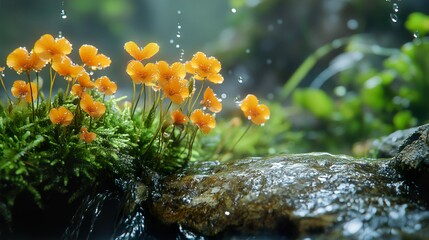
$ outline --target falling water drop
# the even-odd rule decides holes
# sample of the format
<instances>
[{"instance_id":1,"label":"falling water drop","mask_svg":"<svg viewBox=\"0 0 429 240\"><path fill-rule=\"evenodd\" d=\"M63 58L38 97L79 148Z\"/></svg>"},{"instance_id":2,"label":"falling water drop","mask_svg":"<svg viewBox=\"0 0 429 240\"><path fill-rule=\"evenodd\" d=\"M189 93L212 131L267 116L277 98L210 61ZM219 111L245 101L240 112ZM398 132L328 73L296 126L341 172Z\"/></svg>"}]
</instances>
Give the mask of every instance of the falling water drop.
<instances>
[{"instance_id":1,"label":"falling water drop","mask_svg":"<svg viewBox=\"0 0 429 240\"><path fill-rule=\"evenodd\" d=\"M179 11L178 9L177 14L180 15L181 13L180 9Z\"/></svg>"},{"instance_id":2,"label":"falling water drop","mask_svg":"<svg viewBox=\"0 0 429 240\"><path fill-rule=\"evenodd\" d=\"M95 73L92 71L90 71L89 74L91 76Z\"/></svg>"},{"instance_id":3,"label":"falling water drop","mask_svg":"<svg viewBox=\"0 0 429 240\"><path fill-rule=\"evenodd\" d=\"M397 3L393 3L392 6L393 11L396 13L399 11L399 5Z\"/></svg>"},{"instance_id":4,"label":"falling water drop","mask_svg":"<svg viewBox=\"0 0 429 240\"><path fill-rule=\"evenodd\" d=\"M238 82L241 83L243 82L243 80L242 76L239 76L238 78Z\"/></svg>"},{"instance_id":5,"label":"falling water drop","mask_svg":"<svg viewBox=\"0 0 429 240\"><path fill-rule=\"evenodd\" d=\"M236 95L234 102L239 106L241 103L241 99L240 101L241 97L239 94L237 97Z\"/></svg>"},{"instance_id":6,"label":"falling water drop","mask_svg":"<svg viewBox=\"0 0 429 240\"><path fill-rule=\"evenodd\" d=\"M183 28L182 27L179 22L177 28L179 29Z\"/></svg>"},{"instance_id":7,"label":"falling water drop","mask_svg":"<svg viewBox=\"0 0 429 240\"><path fill-rule=\"evenodd\" d=\"M226 99L227 95L228 94L222 93L221 96L222 99Z\"/></svg>"},{"instance_id":8,"label":"falling water drop","mask_svg":"<svg viewBox=\"0 0 429 240\"><path fill-rule=\"evenodd\" d=\"M180 48L180 45L178 44L176 44L176 48Z\"/></svg>"},{"instance_id":9,"label":"falling water drop","mask_svg":"<svg viewBox=\"0 0 429 240\"><path fill-rule=\"evenodd\" d=\"M236 8L232 8L231 11L232 13L236 13L237 9L236 11Z\"/></svg>"},{"instance_id":10,"label":"falling water drop","mask_svg":"<svg viewBox=\"0 0 429 240\"><path fill-rule=\"evenodd\" d=\"M181 36L180 31L178 31L176 35L177 38L180 38Z\"/></svg>"},{"instance_id":11,"label":"falling water drop","mask_svg":"<svg viewBox=\"0 0 429 240\"><path fill-rule=\"evenodd\" d=\"M180 58L179 59L181 63L183 61L184 53L184 49L181 49L180 52Z\"/></svg>"},{"instance_id":12,"label":"falling water drop","mask_svg":"<svg viewBox=\"0 0 429 240\"><path fill-rule=\"evenodd\" d=\"M419 38L419 31L415 31L413 34L414 39L415 38Z\"/></svg>"},{"instance_id":13,"label":"falling water drop","mask_svg":"<svg viewBox=\"0 0 429 240\"><path fill-rule=\"evenodd\" d=\"M58 38L62 38L62 31L59 31L58 36Z\"/></svg>"},{"instance_id":14,"label":"falling water drop","mask_svg":"<svg viewBox=\"0 0 429 240\"><path fill-rule=\"evenodd\" d=\"M398 22L398 18L397 14L393 13L391 13L390 16L392 22L394 23Z\"/></svg>"},{"instance_id":15,"label":"falling water drop","mask_svg":"<svg viewBox=\"0 0 429 240\"><path fill-rule=\"evenodd\" d=\"M67 17L67 16L64 9L62 10L61 11L61 17L62 19L66 19Z\"/></svg>"},{"instance_id":16,"label":"falling water drop","mask_svg":"<svg viewBox=\"0 0 429 240\"><path fill-rule=\"evenodd\" d=\"M172 44L174 43L174 40L172 39L170 39L169 43Z\"/></svg>"}]
</instances>

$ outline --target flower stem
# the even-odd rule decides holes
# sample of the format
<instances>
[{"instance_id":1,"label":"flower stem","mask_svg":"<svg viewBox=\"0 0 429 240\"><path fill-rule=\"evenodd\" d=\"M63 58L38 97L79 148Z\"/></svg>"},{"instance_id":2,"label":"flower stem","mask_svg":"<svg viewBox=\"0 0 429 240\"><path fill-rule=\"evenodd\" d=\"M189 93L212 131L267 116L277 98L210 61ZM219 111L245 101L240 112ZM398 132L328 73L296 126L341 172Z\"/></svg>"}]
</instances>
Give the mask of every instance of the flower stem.
<instances>
[{"instance_id":1,"label":"flower stem","mask_svg":"<svg viewBox=\"0 0 429 240\"><path fill-rule=\"evenodd\" d=\"M32 122L36 121L35 120L35 110L33 100L33 93L31 81L30 72L29 69L27 72L26 70L28 83L30 87L30 96L31 100L32 116Z\"/></svg>"},{"instance_id":2,"label":"flower stem","mask_svg":"<svg viewBox=\"0 0 429 240\"><path fill-rule=\"evenodd\" d=\"M4 89L9 102L9 105L12 105L12 101L9 95L6 87L3 80L2 76L0 74L0 81Z\"/></svg>"},{"instance_id":3,"label":"flower stem","mask_svg":"<svg viewBox=\"0 0 429 240\"><path fill-rule=\"evenodd\" d=\"M249 130L251 128L252 124L253 123L249 122L248 126L239 138L234 144L229 151L229 152L233 152L233 151L238 143L239 143Z\"/></svg>"}]
</instances>

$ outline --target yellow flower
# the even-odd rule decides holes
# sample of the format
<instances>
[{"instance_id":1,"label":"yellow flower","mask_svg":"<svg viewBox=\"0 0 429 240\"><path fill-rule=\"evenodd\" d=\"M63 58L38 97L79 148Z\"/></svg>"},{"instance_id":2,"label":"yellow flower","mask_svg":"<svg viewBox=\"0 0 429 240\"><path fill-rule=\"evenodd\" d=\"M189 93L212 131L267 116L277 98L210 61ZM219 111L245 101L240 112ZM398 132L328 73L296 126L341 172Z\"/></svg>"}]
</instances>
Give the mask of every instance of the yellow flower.
<instances>
[{"instance_id":1,"label":"yellow flower","mask_svg":"<svg viewBox=\"0 0 429 240\"><path fill-rule=\"evenodd\" d=\"M80 107L89 115L93 118L98 118L100 117L105 113L106 109L106 108L103 103L95 101L93 99L89 94L85 93L84 92L80 101Z\"/></svg>"},{"instance_id":2,"label":"yellow flower","mask_svg":"<svg viewBox=\"0 0 429 240\"><path fill-rule=\"evenodd\" d=\"M125 43L124 48L128 54L129 53L135 60L140 61L150 58L156 54L159 50L159 45L155 43L151 43L147 44L142 50L135 42L131 41L128 41L130 42Z\"/></svg>"},{"instance_id":3,"label":"yellow flower","mask_svg":"<svg viewBox=\"0 0 429 240\"><path fill-rule=\"evenodd\" d=\"M189 120L188 116L187 116L184 114L179 110L176 110L171 113L171 117L174 125L181 126L188 122Z\"/></svg>"},{"instance_id":4,"label":"yellow flower","mask_svg":"<svg viewBox=\"0 0 429 240\"><path fill-rule=\"evenodd\" d=\"M108 77L104 76L102 76L95 81L95 85L99 91L107 95L113 95L117 90L117 86L115 82L110 81L110 80Z\"/></svg>"},{"instance_id":5,"label":"yellow flower","mask_svg":"<svg viewBox=\"0 0 429 240\"><path fill-rule=\"evenodd\" d=\"M210 132L211 130L212 129L216 127L216 123L215 118L213 115L206 113L205 113L200 109L196 109L198 110L193 111L190 117L191 122L197 126L202 132L206 134Z\"/></svg>"},{"instance_id":6,"label":"yellow flower","mask_svg":"<svg viewBox=\"0 0 429 240\"><path fill-rule=\"evenodd\" d=\"M73 64L71 60L66 56L64 56L60 58L62 59L56 59L52 64L52 68L60 75L64 77L67 81L71 81L76 78L83 72L84 72L84 67Z\"/></svg>"},{"instance_id":7,"label":"yellow flower","mask_svg":"<svg viewBox=\"0 0 429 240\"><path fill-rule=\"evenodd\" d=\"M30 103L36 99L38 95L37 87L35 83L26 83L25 81L21 80L16 80L13 84L11 91L12 95L17 98L24 98L26 102Z\"/></svg>"},{"instance_id":8,"label":"yellow flower","mask_svg":"<svg viewBox=\"0 0 429 240\"><path fill-rule=\"evenodd\" d=\"M70 111L66 108L62 106L58 107L60 108L52 108L49 113L49 117L52 123L57 125L68 126L72 121L74 116L73 115L71 111Z\"/></svg>"},{"instance_id":9,"label":"yellow flower","mask_svg":"<svg viewBox=\"0 0 429 240\"><path fill-rule=\"evenodd\" d=\"M206 79L216 84L220 84L224 81L223 77L218 73L221 69L221 64L216 58L212 57L207 58L205 54L201 52L197 52L190 61L186 63L186 71L189 73L194 74L197 80L201 80Z\"/></svg>"},{"instance_id":10,"label":"yellow flower","mask_svg":"<svg viewBox=\"0 0 429 240\"><path fill-rule=\"evenodd\" d=\"M96 134L92 132L88 132L87 128L83 127L82 127L80 131L79 137L84 141L87 143L89 143L93 141L96 137Z\"/></svg>"},{"instance_id":11,"label":"yellow flower","mask_svg":"<svg viewBox=\"0 0 429 240\"><path fill-rule=\"evenodd\" d=\"M85 92L85 88L83 87L79 84L74 84L72 87L71 94L75 96L78 96L80 98L82 97L84 92Z\"/></svg>"},{"instance_id":12,"label":"yellow flower","mask_svg":"<svg viewBox=\"0 0 429 240\"><path fill-rule=\"evenodd\" d=\"M0 67L0 73L4 71L5 68L4 67Z\"/></svg>"},{"instance_id":13,"label":"yellow flower","mask_svg":"<svg viewBox=\"0 0 429 240\"><path fill-rule=\"evenodd\" d=\"M163 61L158 61L157 64L159 72L159 84L162 88L163 87L169 83L172 79L178 79L176 80L184 79L186 75L186 72L185 67L183 63L177 62L173 63L170 67L167 62Z\"/></svg>"},{"instance_id":14,"label":"yellow flower","mask_svg":"<svg viewBox=\"0 0 429 240\"><path fill-rule=\"evenodd\" d=\"M51 35L49 34L45 34L38 40L35 43L33 50L40 58L46 61L48 61L52 59L70 54L72 50L72 46L68 40L64 38L60 38L56 39Z\"/></svg>"},{"instance_id":15,"label":"yellow flower","mask_svg":"<svg viewBox=\"0 0 429 240\"><path fill-rule=\"evenodd\" d=\"M217 113L221 111L222 109L222 105L216 96L213 91L210 87L207 87L206 91L205 89L203 100L199 103L202 105L203 105L212 112L215 113Z\"/></svg>"},{"instance_id":16,"label":"yellow flower","mask_svg":"<svg viewBox=\"0 0 429 240\"><path fill-rule=\"evenodd\" d=\"M105 68L110 66L111 62L110 58L109 58L103 54L97 54L99 50L95 47L91 45L85 45L87 44L83 45L79 48L79 54L82 61L85 65L89 66L92 70L101 69Z\"/></svg>"},{"instance_id":17,"label":"yellow flower","mask_svg":"<svg viewBox=\"0 0 429 240\"><path fill-rule=\"evenodd\" d=\"M81 87L88 88L94 88L95 86L95 85L91 80L89 74L87 72L83 71L77 78L77 80L79 83Z\"/></svg>"},{"instance_id":18,"label":"yellow flower","mask_svg":"<svg viewBox=\"0 0 429 240\"><path fill-rule=\"evenodd\" d=\"M181 79L171 79L170 82L163 87L164 94L174 103L177 104L181 104L185 99L189 97L188 82L187 80Z\"/></svg>"},{"instance_id":19,"label":"yellow flower","mask_svg":"<svg viewBox=\"0 0 429 240\"><path fill-rule=\"evenodd\" d=\"M246 117L250 120L255 124L257 125L264 124L270 117L270 111L268 107L266 105L262 104L258 104L258 100L256 96L250 94L246 96L246 97L241 103L240 107Z\"/></svg>"},{"instance_id":20,"label":"yellow flower","mask_svg":"<svg viewBox=\"0 0 429 240\"><path fill-rule=\"evenodd\" d=\"M156 81L159 75L158 69L156 65L152 63L147 63L149 64L143 65L141 62L134 60L128 64L126 70L127 74L131 77L132 81L136 84L144 84L147 86L154 86L156 85Z\"/></svg>"},{"instance_id":21,"label":"yellow flower","mask_svg":"<svg viewBox=\"0 0 429 240\"><path fill-rule=\"evenodd\" d=\"M8 55L7 60L7 66L14 69L18 74L20 74L24 71L30 71L32 70L37 72L41 70L46 64L47 62L39 58L34 52L28 53L27 49L25 48L21 47L16 49L13 52Z\"/></svg>"}]
</instances>

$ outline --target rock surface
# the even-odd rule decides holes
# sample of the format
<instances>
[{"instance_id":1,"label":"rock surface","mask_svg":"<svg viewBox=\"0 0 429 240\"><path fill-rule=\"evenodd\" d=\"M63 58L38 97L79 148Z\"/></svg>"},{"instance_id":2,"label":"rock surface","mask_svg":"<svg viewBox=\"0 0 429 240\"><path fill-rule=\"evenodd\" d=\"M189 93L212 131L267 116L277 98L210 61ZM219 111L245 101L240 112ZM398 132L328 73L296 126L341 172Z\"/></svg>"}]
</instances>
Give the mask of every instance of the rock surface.
<instances>
[{"instance_id":1,"label":"rock surface","mask_svg":"<svg viewBox=\"0 0 429 240\"><path fill-rule=\"evenodd\" d=\"M400 149L403 144L404 140L406 139L412 134L418 130L418 126L414 128L407 129L403 130L400 130L396 131L389 135L376 140L372 143L372 151L375 155L375 157L380 158L390 158L394 157L399 153Z\"/></svg>"},{"instance_id":2,"label":"rock surface","mask_svg":"<svg viewBox=\"0 0 429 240\"><path fill-rule=\"evenodd\" d=\"M265 236L269 238L301 238L336 239L340 238L369 239L379 238L388 239L410 238L415 239L429 239L429 213L420 198L412 198L415 194L390 166L395 166L401 157L392 161L368 159L356 159L346 156L337 156L324 153L312 153L308 154L287 155L265 158L252 158L224 163L210 163L202 164L183 173L170 176L161 181L158 190L153 193L148 202L148 210L164 224L178 227L183 231L188 231L205 236L212 236L223 238L234 236Z\"/></svg>"}]
</instances>

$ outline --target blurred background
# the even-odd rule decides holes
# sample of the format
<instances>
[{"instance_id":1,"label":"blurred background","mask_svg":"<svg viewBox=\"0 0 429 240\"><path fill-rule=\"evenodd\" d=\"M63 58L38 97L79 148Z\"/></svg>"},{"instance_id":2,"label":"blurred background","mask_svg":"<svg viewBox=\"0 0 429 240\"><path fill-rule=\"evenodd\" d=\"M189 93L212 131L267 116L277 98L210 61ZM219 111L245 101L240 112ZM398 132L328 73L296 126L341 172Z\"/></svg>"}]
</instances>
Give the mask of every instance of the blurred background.
<instances>
[{"instance_id":1,"label":"blurred background","mask_svg":"<svg viewBox=\"0 0 429 240\"><path fill-rule=\"evenodd\" d=\"M4 66L7 55L16 47L23 46L31 49L35 41L45 33L66 37L74 46L73 59L77 59L77 48L83 44L92 44L113 60L111 67L99 73L108 76L119 84L119 95L130 95L131 86L129 77L125 74L125 67L130 58L123 49L124 43L131 40L143 45L153 41L160 45L160 51L155 58L170 61L188 61L196 51L202 51L209 55L216 56L223 64L222 73L226 81L216 92L224 98L224 104L231 109L235 107L235 102L250 92L257 94L267 101L275 102L274 109L279 112L278 118L271 121L275 141L285 143L307 139L306 144L299 147L289 144L267 152L293 151L321 150L360 153L355 148L364 147L365 140L396 130L427 122L427 109L421 103L416 110L403 102L416 95L400 93L414 91L417 87L395 91L387 89L394 81L389 81L374 93L365 93L359 90L368 80L385 72L386 60L399 52L405 43L423 39L424 32L412 31L404 25L412 12L429 13L429 1L417 0L322 0L173 0L65 0L61 1L43 0L34 1L22 0L0 0L0 66ZM316 62L299 79L291 94L285 92L285 86L301 64L326 44L331 44L326 53L316 58ZM10 84L17 76L10 70L5 70L6 84ZM310 87L317 92L299 91L296 87L305 88ZM422 81L429 81L426 74L421 72ZM402 80L398 73L390 78ZM399 112L401 116L396 124L394 119ZM384 107L393 102L391 109ZM365 99L376 99L367 103ZM295 134L284 134L293 130ZM335 39L343 39L336 44Z\"/></svg>"}]
</instances>

